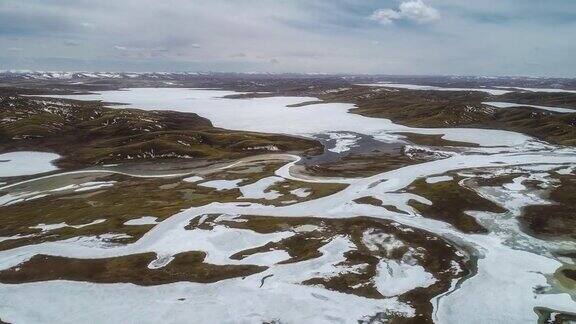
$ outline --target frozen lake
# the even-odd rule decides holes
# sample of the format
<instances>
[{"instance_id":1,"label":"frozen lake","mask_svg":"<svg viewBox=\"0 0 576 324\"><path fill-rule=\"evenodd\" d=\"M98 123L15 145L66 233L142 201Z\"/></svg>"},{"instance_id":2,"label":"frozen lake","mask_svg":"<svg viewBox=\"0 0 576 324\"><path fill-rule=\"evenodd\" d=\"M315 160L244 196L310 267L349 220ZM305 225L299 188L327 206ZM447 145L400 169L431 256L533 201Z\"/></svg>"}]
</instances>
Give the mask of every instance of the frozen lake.
<instances>
[{"instance_id":1,"label":"frozen lake","mask_svg":"<svg viewBox=\"0 0 576 324\"><path fill-rule=\"evenodd\" d=\"M316 101L318 98L304 97L276 97L245 99L228 99L223 97L237 93L228 91L178 88L133 88L124 90L108 91L91 95L69 95L52 97L82 100L100 100L106 102L125 103L121 106L149 110L171 110L183 112L192 112L211 120L214 126L228 129L272 133L279 133L297 135L309 135L332 132L355 132L371 136L384 141L397 138L393 133L398 132L438 135L443 135L444 139L478 144L484 146L515 146L534 145L534 141L528 136L512 132L498 130L445 128L413 128L396 124L386 119L371 118L348 113L355 105L342 103L323 103L298 107L288 106L309 101Z\"/></svg>"},{"instance_id":2,"label":"frozen lake","mask_svg":"<svg viewBox=\"0 0 576 324\"><path fill-rule=\"evenodd\" d=\"M13 152L0 154L0 177L13 177L18 176L31 175L53 171L59 169L52 163L56 160L61 157L57 154L53 153L41 152L21 151L19 152Z\"/></svg>"}]
</instances>

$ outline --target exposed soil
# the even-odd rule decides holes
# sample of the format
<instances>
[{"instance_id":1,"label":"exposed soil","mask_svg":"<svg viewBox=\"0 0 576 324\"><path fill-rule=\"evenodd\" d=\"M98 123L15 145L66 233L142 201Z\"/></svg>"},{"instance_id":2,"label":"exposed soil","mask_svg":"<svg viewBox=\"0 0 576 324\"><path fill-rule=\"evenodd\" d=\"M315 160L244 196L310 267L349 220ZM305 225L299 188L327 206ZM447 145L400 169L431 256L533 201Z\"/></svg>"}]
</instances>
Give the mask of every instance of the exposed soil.
<instances>
[{"instance_id":1,"label":"exposed soil","mask_svg":"<svg viewBox=\"0 0 576 324\"><path fill-rule=\"evenodd\" d=\"M251 265L215 265L204 263L205 253L201 252L184 252L174 256L174 259L165 266L157 269L149 269L148 264L157 258L155 253L147 253L130 255L121 257L97 259L73 259L54 256L36 255L29 260L15 267L0 272L0 283L16 283L58 280L87 281L97 283L130 283L143 286L159 285L183 281L209 283L231 278L248 276L265 270L266 267Z\"/></svg>"},{"instance_id":2,"label":"exposed soil","mask_svg":"<svg viewBox=\"0 0 576 324\"><path fill-rule=\"evenodd\" d=\"M42 98L32 98L13 95L0 97L0 152L27 150L52 151L64 156L56 163L63 168L74 168L89 165L142 160L172 159L179 158L227 159L269 152L269 148L273 147L280 152L293 152L315 154L322 151L322 145L317 141L289 136L225 130L213 127L210 121L193 113L184 113L169 111L147 111L135 109L104 108L100 102L87 102L71 100Z\"/></svg>"},{"instance_id":3,"label":"exposed soil","mask_svg":"<svg viewBox=\"0 0 576 324\"><path fill-rule=\"evenodd\" d=\"M425 179L420 179L416 181L408 188L408 192L414 193L431 201L433 205L428 205L411 199L410 205L415 208L425 217L441 220L450 224L462 231L468 233L487 233L487 230L477 222L475 218L464 212L473 210L478 211L485 211L497 213L504 213L506 210L494 203L480 196L472 190L462 187L457 182L461 179L456 178L451 181L440 182L432 184L426 183Z\"/></svg>"},{"instance_id":4,"label":"exposed soil","mask_svg":"<svg viewBox=\"0 0 576 324\"><path fill-rule=\"evenodd\" d=\"M186 177L152 178L139 178L116 174L96 173L51 178L28 183L15 188L19 191L28 191L45 190L62 187L75 182L100 181L104 182L117 181L110 187L85 192L63 191L50 192L49 196L2 207L2 226L0 230L0 236L36 234L34 236L0 242L0 251L28 244L59 240L82 235L99 235L107 233L124 233L131 237L114 241L118 243L134 242L150 229L153 225L123 225L126 221L144 216L155 216L160 221L187 208L201 206L214 202L231 202L242 201L281 206L305 201L330 195L346 188L345 184L305 183L288 180L273 185L266 191L275 190L282 195L274 200L240 198L242 193L237 189L219 190L184 181ZM238 185L247 185L272 175L285 161L254 160L223 171L202 174L203 180L198 182L226 179L243 179ZM86 224L99 219L105 219L105 222L80 228L67 227L45 232L29 228L41 224L55 224L64 222L69 225ZM290 191L304 187L309 194L305 197L294 195Z\"/></svg>"},{"instance_id":5,"label":"exposed soil","mask_svg":"<svg viewBox=\"0 0 576 324\"><path fill-rule=\"evenodd\" d=\"M560 181L559 185L551 190L548 199L555 203L551 205L537 205L527 206L519 219L523 230L532 235L540 238L553 239L560 239L563 237L572 239L576 239L576 200L574 194L576 191L576 177L572 175L552 175Z\"/></svg>"}]
</instances>

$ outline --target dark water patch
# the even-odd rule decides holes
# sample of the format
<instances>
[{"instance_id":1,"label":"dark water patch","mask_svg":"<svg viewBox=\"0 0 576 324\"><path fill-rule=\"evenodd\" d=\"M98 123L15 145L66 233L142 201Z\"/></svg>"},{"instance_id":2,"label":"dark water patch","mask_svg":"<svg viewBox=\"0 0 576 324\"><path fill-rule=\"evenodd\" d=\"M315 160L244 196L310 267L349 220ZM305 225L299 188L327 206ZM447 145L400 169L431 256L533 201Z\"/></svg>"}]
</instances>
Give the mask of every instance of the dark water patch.
<instances>
[{"instance_id":1,"label":"dark water patch","mask_svg":"<svg viewBox=\"0 0 576 324\"><path fill-rule=\"evenodd\" d=\"M330 136L326 134L318 134L314 137L323 144L324 150L323 154L302 159L298 164L307 166L314 165L319 165L336 162L350 155L360 155L369 153L400 154L404 145L401 143L388 143L377 140L370 136L353 132L332 132L335 134L350 136L355 138L355 143L350 146L348 150L341 152L334 152L329 150L334 148L339 140L330 138Z\"/></svg>"},{"instance_id":2,"label":"dark water patch","mask_svg":"<svg viewBox=\"0 0 576 324\"><path fill-rule=\"evenodd\" d=\"M405 154L404 147L405 143L401 142L388 143L376 140L373 137L354 133L342 133L356 136L354 145L347 151L337 153L329 150L334 147L336 140L330 139L328 135L322 135L318 140L322 142L324 146L324 153L317 156L302 159L298 164L304 167L304 173L315 176L332 177L364 177L373 175L429 160L429 157L422 159L418 157L412 157Z\"/></svg>"},{"instance_id":3,"label":"dark water patch","mask_svg":"<svg viewBox=\"0 0 576 324\"><path fill-rule=\"evenodd\" d=\"M479 145L474 143L470 143L464 142L454 141L443 139L443 135L437 135L423 134L403 132L394 133L396 134L404 136L412 143L417 145L434 146L440 146L444 147L448 146L455 147L478 147Z\"/></svg>"}]
</instances>

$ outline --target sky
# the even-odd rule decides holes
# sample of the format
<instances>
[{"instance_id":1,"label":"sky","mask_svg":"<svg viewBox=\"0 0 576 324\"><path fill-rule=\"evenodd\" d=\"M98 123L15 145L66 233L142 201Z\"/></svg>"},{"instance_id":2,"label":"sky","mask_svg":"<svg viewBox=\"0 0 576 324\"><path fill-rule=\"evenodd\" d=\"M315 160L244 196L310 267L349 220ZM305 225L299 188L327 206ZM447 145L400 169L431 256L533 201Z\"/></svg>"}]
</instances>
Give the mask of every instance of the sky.
<instances>
[{"instance_id":1,"label":"sky","mask_svg":"<svg viewBox=\"0 0 576 324\"><path fill-rule=\"evenodd\" d=\"M576 0L284 0L0 0L0 70L90 71L172 71L347 73L356 74L396 74L576 77Z\"/></svg>"}]
</instances>

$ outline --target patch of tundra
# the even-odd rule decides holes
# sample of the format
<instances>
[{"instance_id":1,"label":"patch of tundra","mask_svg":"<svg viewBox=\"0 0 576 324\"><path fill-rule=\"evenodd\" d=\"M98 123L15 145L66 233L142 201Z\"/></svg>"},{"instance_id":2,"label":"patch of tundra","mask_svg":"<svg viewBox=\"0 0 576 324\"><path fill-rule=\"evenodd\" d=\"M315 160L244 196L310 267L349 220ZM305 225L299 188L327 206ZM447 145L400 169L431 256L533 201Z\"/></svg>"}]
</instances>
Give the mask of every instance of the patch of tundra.
<instances>
[{"instance_id":1,"label":"patch of tundra","mask_svg":"<svg viewBox=\"0 0 576 324\"><path fill-rule=\"evenodd\" d=\"M10 177L31 175L53 171L59 169L52 163L61 157L57 154L44 152L24 151L14 152L0 154L0 177Z\"/></svg>"}]
</instances>

